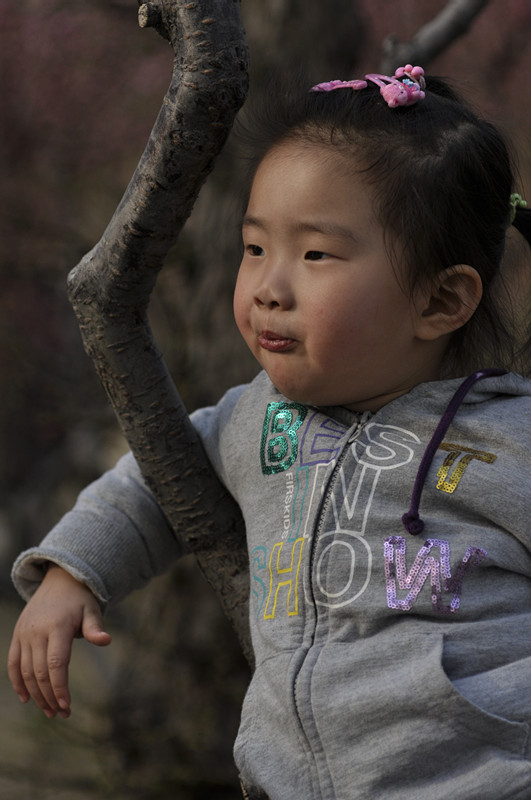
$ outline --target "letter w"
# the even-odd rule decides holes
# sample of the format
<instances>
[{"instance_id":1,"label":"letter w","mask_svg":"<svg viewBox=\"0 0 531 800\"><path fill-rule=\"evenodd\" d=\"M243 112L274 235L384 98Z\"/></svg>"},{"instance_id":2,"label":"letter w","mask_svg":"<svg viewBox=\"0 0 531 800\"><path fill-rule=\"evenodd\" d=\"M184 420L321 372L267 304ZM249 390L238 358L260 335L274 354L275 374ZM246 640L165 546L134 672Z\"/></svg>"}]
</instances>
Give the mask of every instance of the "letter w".
<instances>
[{"instance_id":1,"label":"letter w","mask_svg":"<svg viewBox=\"0 0 531 800\"><path fill-rule=\"evenodd\" d=\"M469 546L453 577L450 568L450 546L447 541L438 539L427 539L417 555L409 572L406 565L406 537L393 536L384 541L384 561L386 581L387 605L391 608L409 611L415 603L420 592L428 578L430 576L432 609L439 614L455 613L459 608L463 581L466 573L479 564L487 554L485 550ZM449 605L442 604L442 591L452 595ZM397 582L400 590L408 592L404 599L397 599ZM431 553L433 548L438 548L440 556L437 560Z\"/></svg>"},{"instance_id":2,"label":"letter w","mask_svg":"<svg viewBox=\"0 0 531 800\"><path fill-rule=\"evenodd\" d=\"M273 547L269 561L270 587L263 619L271 619L275 617L279 589L287 586L287 612L288 616L298 615L298 578L304 542L304 538L299 538L291 545L291 558L289 566L281 568L280 563L282 550L286 543L282 542L276 543Z\"/></svg>"}]
</instances>

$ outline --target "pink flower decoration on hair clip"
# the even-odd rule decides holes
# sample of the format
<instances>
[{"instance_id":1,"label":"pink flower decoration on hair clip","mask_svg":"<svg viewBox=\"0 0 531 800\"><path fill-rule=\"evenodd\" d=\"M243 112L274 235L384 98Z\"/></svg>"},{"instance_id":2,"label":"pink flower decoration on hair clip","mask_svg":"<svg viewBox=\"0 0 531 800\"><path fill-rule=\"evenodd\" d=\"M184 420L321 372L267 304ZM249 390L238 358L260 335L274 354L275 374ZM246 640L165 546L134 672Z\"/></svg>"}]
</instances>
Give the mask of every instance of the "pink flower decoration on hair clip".
<instances>
[{"instance_id":1,"label":"pink flower decoration on hair clip","mask_svg":"<svg viewBox=\"0 0 531 800\"><path fill-rule=\"evenodd\" d=\"M371 81L380 86L380 93L391 109L400 106L409 106L414 104L418 101L424 99L426 93L422 90L425 88L424 71L421 67L415 67L409 64L396 70L394 77L376 74L365 75L366 79Z\"/></svg>"},{"instance_id":2,"label":"pink flower decoration on hair clip","mask_svg":"<svg viewBox=\"0 0 531 800\"><path fill-rule=\"evenodd\" d=\"M398 68L395 72L395 78L402 78L407 77L419 84L421 90L425 88L424 70L422 67L418 66L413 67L410 63L402 67Z\"/></svg>"}]
</instances>

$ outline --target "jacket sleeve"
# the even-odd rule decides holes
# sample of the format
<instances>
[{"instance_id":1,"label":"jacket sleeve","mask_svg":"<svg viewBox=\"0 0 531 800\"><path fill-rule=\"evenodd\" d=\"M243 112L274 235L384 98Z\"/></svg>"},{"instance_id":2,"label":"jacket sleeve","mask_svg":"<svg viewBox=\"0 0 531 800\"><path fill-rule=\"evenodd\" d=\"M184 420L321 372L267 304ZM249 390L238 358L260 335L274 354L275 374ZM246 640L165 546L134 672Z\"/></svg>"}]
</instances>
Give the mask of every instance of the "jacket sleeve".
<instances>
[{"instance_id":1,"label":"jacket sleeve","mask_svg":"<svg viewBox=\"0 0 531 800\"><path fill-rule=\"evenodd\" d=\"M81 492L73 509L64 516L39 545L20 554L13 567L12 578L16 588L25 600L30 598L42 580L48 562L56 563L90 588L102 605L119 600L130 592L143 586L154 576L162 573L183 553L183 549L151 492L145 484L133 455L128 452L115 466Z\"/></svg>"},{"instance_id":2,"label":"jacket sleeve","mask_svg":"<svg viewBox=\"0 0 531 800\"><path fill-rule=\"evenodd\" d=\"M49 562L56 563L89 587L102 605L118 601L134 590L141 588L153 577L166 571L185 551L153 495L145 483L133 455L129 452L115 466L81 492L73 509L64 516L39 545L20 554L13 566L12 579L19 594L26 600L32 596L42 580ZM190 416L205 448L208 456L219 477L224 480L219 451L219 430L230 416L245 386L230 389L217 406L201 409Z\"/></svg>"}]
</instances>

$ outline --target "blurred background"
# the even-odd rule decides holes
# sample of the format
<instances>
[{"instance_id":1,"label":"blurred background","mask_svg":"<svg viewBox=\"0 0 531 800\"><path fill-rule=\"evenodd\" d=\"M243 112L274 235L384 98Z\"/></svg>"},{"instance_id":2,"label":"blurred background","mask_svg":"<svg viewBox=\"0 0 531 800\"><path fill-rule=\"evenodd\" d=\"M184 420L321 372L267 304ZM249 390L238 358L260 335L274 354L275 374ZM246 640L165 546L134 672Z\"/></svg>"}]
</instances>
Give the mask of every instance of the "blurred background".
<instances>
[{"instance_id":1,"label":"blurred background","mask_svg":"<svg viewBox=\"0 0 531 800\"><path fill-rule=\"evenodd\" d=\"M4 664L12 627L22 606L8 578L12 561L20 551L38 542L73 502L81 487L112 465L126 447L103 392L82 347L64 287L67 273L100 237L140 157L171 75L170 46L153 31L137 28L135 0L0 0L0 556L0 648ZM115 637L111 649L100 651L77 642L72 663L73 715L69 721L49 721L33 707L22 707L1 672L0 796L16 800L28 798L191 799L238 797L231 751L248 672L232 633L192 560L185 560L170 573L110 612L107 625ZM226 387L250 379L256 370L232 323L232 289L239 259L238 178L241 170L236 143L228 143L162 273L151 306L152 327L189 410L217 400ZM382 69L389 42L406 42L449 4L440 0L243 0L243 13L251 54L251 92L260 93L271 70L293 70L302 65L313 81L355 77ZM476 107L511 135L525 192L531 196L531 5L528 0L490 0L477 15L468 31L423 67L452 79Z\"/></svg>"}]
</instances>

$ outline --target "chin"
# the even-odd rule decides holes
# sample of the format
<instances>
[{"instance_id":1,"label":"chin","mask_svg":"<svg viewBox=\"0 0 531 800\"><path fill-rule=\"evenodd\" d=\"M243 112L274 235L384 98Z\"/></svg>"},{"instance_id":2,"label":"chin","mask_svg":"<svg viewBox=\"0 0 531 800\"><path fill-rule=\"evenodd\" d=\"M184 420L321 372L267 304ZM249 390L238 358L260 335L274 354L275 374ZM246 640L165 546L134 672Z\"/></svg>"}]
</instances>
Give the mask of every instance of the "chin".
<instances>
[{"instance_id":1,"label":"chin","mask_svg":"<svg viewBox=\"0 0 531 800\"><path fill-rule=\"evenodd\" d=\"M285 397L290 401L300 403L304 405L315 405L315 403L309 398L308 393L300 390L300 388L294 387L281 381L275 381L272 377L271 379L276 389Z\"/></svg>"},{"instance_id":2,"label":"chin","mask_svg":"<svg viewBox=\"0 0 531 800\"><path fill-rule=\"evenodd\" d=\"M293 402L299 403L306 406L311 406L315 407L337 405L337 403L329 402L327 398L322 396L319 392L306 391L299 387L293 387L278 384L273 381L274 384L284 397Z\"/></svg>"},{"instance_id":3,"label":"chin","mask_svg":"<svg viewBox=\"0 0 531 800\"><path fill-rule=\"evenodd\" d=\"M312 384L306 384L292 380L290 374L276 375L272 372L267 371L270 379L278 391L290 401L299 403L303 405L315 407L322 407L346 405L350 400L345 397L341 398L325 389L325 383L316 381Z\"/></svg>"}]
</instances>

